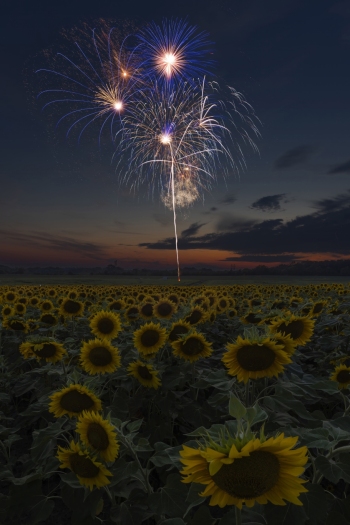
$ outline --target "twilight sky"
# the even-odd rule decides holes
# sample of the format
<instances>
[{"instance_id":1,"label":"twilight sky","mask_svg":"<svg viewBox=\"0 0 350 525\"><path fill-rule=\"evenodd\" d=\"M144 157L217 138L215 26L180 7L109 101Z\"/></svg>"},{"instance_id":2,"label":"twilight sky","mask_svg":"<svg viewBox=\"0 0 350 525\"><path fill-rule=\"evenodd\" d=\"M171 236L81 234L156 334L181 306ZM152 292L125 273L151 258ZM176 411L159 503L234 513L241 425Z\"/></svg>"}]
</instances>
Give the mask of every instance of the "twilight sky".
<instances>
[{"instance_id":1,"label":"twilight sky","mask_svg":"<svg viewBox=\"0 0 350 525\"><path fill-rule=\"evenodd\" d=\"M54 2L43 0L7 0L2 11L0 36L2 55L1 107L0 214L0 264L19 265L103 266L117 260L121 267L176 267L172 212L164 207L157 192L145 187L135 194L121 185L109 150L101 150L91 142L66 140L53 133L45 114L33 101L36 95L33 71L38 67L46 47L60 53L63 43L62 31L99 18L119 20L131 19L138 25L168 17L180 17L208 32L215 43L214 55L218 77L244 95L261 121L258 155L248 148L244 150L247 169L224 180L219 172L211 192L178 217L180 260L182 266L244 267L306 259L318 260L350 257L350 146L349 133L350 111L350 5L349 1L261 0L179 0L173 3L137 0L122 3L110 0L62 0Z\"/></svg>"}]
</instances>

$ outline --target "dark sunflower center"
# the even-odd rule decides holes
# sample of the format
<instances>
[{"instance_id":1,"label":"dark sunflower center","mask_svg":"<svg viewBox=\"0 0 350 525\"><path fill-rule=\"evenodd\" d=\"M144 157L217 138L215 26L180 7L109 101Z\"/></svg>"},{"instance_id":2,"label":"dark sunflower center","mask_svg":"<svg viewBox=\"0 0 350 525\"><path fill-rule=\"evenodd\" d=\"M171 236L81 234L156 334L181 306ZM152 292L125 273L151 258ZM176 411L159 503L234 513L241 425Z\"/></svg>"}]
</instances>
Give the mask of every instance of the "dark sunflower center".
<instances>
[{"instance_id":1,"label":"dark sunflower center","mask_svg":"<svg viewBox=\"0 0 350 525\"><path fill-rule=\"evenodd\" d=\"M164 317L169 316L172 312L172 308L171 304L164 302L157 305L157 312L159 316Z\"/></svg>"},{"instance_id":2,"label":"dark sunflower center","mask_svg":"<svg viewBox=\"0 0 350 525\"><path fill-rule=\"evenodd\" d=\"M89 442L95 449L100 450L105 450L109 447L109 442L108 435L104 428L99 424L94 422L89 424L87 431L87 437Z\"/></svg>"},{"instance_id":3,"label":"dark sunflower center","mask_svg":"<svg viewBox=\"0 0 350 525\"><path fill-rule=\"evenodd\" d=\"M177 340L179 335L182 335L188 333L189 329L185 326L178 325L180 326L174 326L169 335L169 339L170 341L174 341Z\"/></svg>"},{"instance_id":4,"label":"dark sunflower center","mask_svg":"<svg viewBox=\"0 0 350 525\"><path fill-rule=\"evenodd\" d=\"M152 380L153 376L152 375L146 366L144 366L140 365L138 368L138 373L141 377L143 379L148 380Z\"/></svg>"},{"instance_id":5,"label":"dark sunflower center","mask_svg":"<svg viewBox=\"0 0 350 525\"><path fill-rule=\"evenodd\" d=\"M144 316L147 317L152 317L153 313L153 307L152 303L146 303L141 307L141 311Z\"/></svg>"},{"instance_id":6,"label":"dark sunflower center","mask_svg":"<svg viewBox=\"0 0 350 525\"><path fill-rule=\"evenodd\" d=\"M274 362L276 357L274 351L265 345L252 344L248 346L244 346L238 349L237 354L237 360L239 364L244 370L251 371L261 371L269 368Z\"/></svg>"},{"instance_id":7,"label":"dark sunflower center","mask_svg":"<svg viewBox=\"0 0 350 525\"><path fill-rule=\"evenodd\" d=\"M256 316L254 313L249 313L245 318L245 319L248 323L255 324L259 323L261 320L261 318Z\"/></svg>"},{"instance_id":8,"label":"dark sunflower center","mask_svg":"<svg viewBox=\"0 0 350 525\"><path fill-rule=\"evenodd\" d=\"M56 353L56 347L54 344L50 343L44 343L42 348L38 350L34 350L34 353L39 357L47 358L49 357L53 357Z\"/></svg>"},{"instance_id":9,"label":"dark sunflower center","mask_svg":"<svg viewBox=\"0 0 350 525\"><path fill-rule=\"evenodd\" d=\"M15 330L16 331L20 331L25 330L25 326L22 322L18 321L14 320L16 321L11 321L10 325L11 329Z\"/></svg>"},{"instance_id":10,"label":"dark sunflower center","mask_svg":"<svg viewBox=\"0 0 350 525\"><path fill-rule=\"evenodd\" d=\"M65 312L71 314L75 314L79 312L80 308L80 304L77 302L70 299L66 301L65 302L63 307Z\"/></svg>"},{"instance_id":11,"label":"dark sunflower center","mask_svg":"<svg viewBox=\"0 0 350 525\"><path fill-rule=\"evenodd\" d=\"M186 321L190 323L191 325L194 324L198 323L202 318L203 315L201 311L197 310L194 310L186 319Z\"/></svg>"},{"instance_id":12,"label":"dark sunflower center","mask_svg":"<svg viewBox=\"0 0 350 525\"><path fill-rule=\"evenodd\" d=\"M16 305L16 310L19 312L23 312L25 308L23 304L20 303Z\"/></svg>"},{"instance_id":13,"label":"dark sunflower center","mask_svg":"<svg viewBox=\"0 0 350 525\"><path fill-rule=\"evenodd\" d=\"M42 309L47 311L51 309L51 304L49 303L42 303Z\"/></svg>"},{"instance_id":14,"label":"dark sunflower center","mask_svg":"<svg viewBox=\"0 0 350 525\"><path fill-rule=\"evenodd\" d=\"M181 346L181 351L185 354L191 356L196 355L202 352L204 348L203 342L194 337L189 337Z\"/></svg>"},{"instance_id":15,"label":"dark sunflower center","mask_svg":"<svg viewBox=\"0 0 350 525\"><path fill-rule=\"evenodd\" d=\"M5 315L9 315L11 312L11 308L9 307L5 307L3 310L3 314Z\"/></svg>"},{"instance_id":16,"label":"dark sunflower center","mask_svg":"<svg viewBox=\"0 0 350 525\"><path fill-rule=\"evenodd\" d=\"M264 494L270 490L278 483L280 467L277 457L272 453L258 450L250 454L250 456L237 459L231 464L227 465L224 464L218 472L212 476L215 483L218 487L232 496L242 499L250 499L258 497Z\"/></svg>"},{"instance_id":17,"label":"dark sunflower center","mask_svg":"<svg viewBox=\"0 0 350 525\"><path fill-rule=\"evenodd\" d=\"M120 301L116 301L110 304L110 309L113 310L118 311L122 309L122 303Z\"/></svg>"},{"instance_id":18,"label":"dark sunflower center","mask_svg":"<svg viewBox=\"0 0 350 525\"><path fill-rule=\"evenodd\" d=\"M135 318L139 312L137 307L131 307L128 309L127 316L131 318Z\"/></svg>"},{"instance_id":19,"label":"dark sunflower center","mask_svg":"<svg viewBox=\"0 0 350 525\"><path fill-rule=\"evenodd\" d=\"M65 410L72 412L80 413L84 410L88 410L94 405L94 401L88 394L80 392L76 390L72 390L62 395L60 402L61 407Z\"/></svg>"},{"instance_id":20,"label":"dark sunflower center","mask_svg":"<svg viewBox=\"0 0 350 525\"><path fill-rule=\"evenodd\" d=\"M286 335L290 334L291 338L294 340L298 339L303 333L304 331L304 324L302 320L293 320L295 321L291 321L287 326L284 322L279 326L279 331L280 331Z\"/></svg>"},{"instance_id":21,"label":"dark sunflower center","mask_svg":"<svg viewBox=\"0 0 350 525\"><path fill-rule=\"evenodd\" d=\"M179 301L178 297L175 295L170 295L169 298L173 303L177 304Z\"/></svg>"},{"instance_id":22,"label":"dark sunflower center","mask_svg":"<svg viewBox=\"0 0 350 525\"><path fill-rule=\"evenodd\" d=\"M93 365L98 366L105 366L111 363L112 359L112 356L110 351L106 348L102 346L100 347L96 347L92 349L91 350L89 354L89 359Z\"/></svg>"},{"instance_id":23,"label":"dark sunflower center","mask_svg":"<svg viewBox=\"0 0 350 525\"><path fill-rule=\"evenodd\" d=\"M337 375L337 381L340 383L345 383L350 382L350 371L346 370L341 370Z\"/></svg>"},{"instance_id":24,"label":"dark sunflower center","mask_svg":"<svg viewBox=\"0 0 350 525\"><path fill-rule=\"evenodd\" d=\"M317 303L314 305L313 312L315 313L319 313L321 312L323 308L323 304L321 303Z\"/></svg>"},{"instance_id":25,"label":"dark sunflower center","mask_svg":"<svg viewBox=\"0 0 350 525\"><path fill-rule=\"evenodd\" d=\"M49 314L45 314L43 315L42 315L40 320L45 323L51 325L56 323L56 319L53 315Z\"/></svg>"},{"instance_id":26,"label":"dark sunflower center","mask_svg":"<svg viewBox=\"0 0 350 525\"><path fill-rule=\"evenodd\" d=\"M104 317L99 320L97 324L98 331L104 334L109 334L113 331L114 327L114 323L111 319Z\"/></svg>"},{"instance_id":27,"label":"dark sunflower center","mask_svg":"<svg viewBox=\"0 0 350 525\"><path fill-rule=\"evenodd\" d=\"M160 336L158 331L151 329L149 329L142 333L141 338L141 342L144 347L151 347L158 343L159 339Z\"/></svg>"},{"instance_id":28,"label":"dark sunflower center","mask_svg":"<svg viewBox=\"0 0 350 525\"><path fill-rule=\"evenodd\" d=\"M69 460L72 471L78 476L85 478L94 478L99 475L100 470L90 459L77 453L75 453L70 455Z\"/></svg>"},{"instance_id":29,"label":"dark sunflower center","mask_svg":"<svg viewBox=\"0 0 350 525\"><path fill-rule=\"evenodd\" d=\"M221 299L219 302L219 306L222 308L225 308L227 305L227 301L225 299Z\"/></svg>"}]
</instances>

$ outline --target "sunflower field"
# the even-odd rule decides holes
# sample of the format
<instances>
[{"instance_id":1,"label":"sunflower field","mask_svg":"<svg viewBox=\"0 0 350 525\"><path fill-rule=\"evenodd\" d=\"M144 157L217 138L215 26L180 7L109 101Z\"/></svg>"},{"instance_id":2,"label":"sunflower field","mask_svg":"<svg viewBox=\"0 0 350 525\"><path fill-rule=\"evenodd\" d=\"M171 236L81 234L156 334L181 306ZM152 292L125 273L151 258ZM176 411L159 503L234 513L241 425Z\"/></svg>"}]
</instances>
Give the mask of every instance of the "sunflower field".
<instances>
[{"instance_id":1,"label":"sunflower field","mask_svg":"<svg viewBox=\"0 0 350 525\"><path fill-rule=\"evenodd\" d=\"M6 525L64 524L79 525L112 524L125 525L350 525L350 284L324 284L312 285L138 286L0 286L0 523Z\"/></svg>"}]
</instances>

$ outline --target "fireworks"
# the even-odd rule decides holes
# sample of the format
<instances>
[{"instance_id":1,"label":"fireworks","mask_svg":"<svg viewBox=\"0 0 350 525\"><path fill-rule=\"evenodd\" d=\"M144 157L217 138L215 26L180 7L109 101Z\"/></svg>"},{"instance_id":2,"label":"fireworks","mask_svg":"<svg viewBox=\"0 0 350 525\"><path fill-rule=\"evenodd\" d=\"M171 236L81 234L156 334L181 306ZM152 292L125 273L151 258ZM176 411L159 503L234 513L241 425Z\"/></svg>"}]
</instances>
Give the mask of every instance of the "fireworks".
<instances>
[{"instance_id":1,"label":"fireworks","mask_svg":"<svg viewBox=\"0 0 350 525\"><path fill-rule=\"evenodd\" d=\"M239 92L230 87L222 90L217 82L205 78L213 63L206 57L210 47L206 34L197 32L196 28L180 20L163 21L161 26L154 23L136 33L136 43L135 47L125 46L126 39L120 38L115 30L92 31L92 41L85 51L76 41L77 57L73 59L58 53L61 69L40 69L51 79L60 79L63 84L61 89L45 89L38 94L40 98L49 97L43 107L68 105L69 109L57 122L69 121L68 135L74 129L80 129L78 140L85 130L95 122L99 122L99 141L104 128L108 124L118 160L118 172L123 173L124 181L135 188L144 181L154 186L158 185L163 203L173 211L176 253L179 279L180 271L176 222L176 209L189 206L199 198L201 191L210 190L218 169L225 176L245 166L242 146L247 144L257 151L252 135L259 136L253 109Z\"/></svg>"}]
</instances>

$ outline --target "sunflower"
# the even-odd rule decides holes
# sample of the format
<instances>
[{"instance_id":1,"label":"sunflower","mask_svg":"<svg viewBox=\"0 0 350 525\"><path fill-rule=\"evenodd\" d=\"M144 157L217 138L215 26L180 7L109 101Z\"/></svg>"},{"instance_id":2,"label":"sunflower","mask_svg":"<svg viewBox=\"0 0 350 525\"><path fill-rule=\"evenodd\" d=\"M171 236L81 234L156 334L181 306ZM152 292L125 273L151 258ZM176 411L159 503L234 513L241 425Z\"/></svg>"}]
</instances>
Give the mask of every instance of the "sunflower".
<instances>
[{"instance_id":1,"label":"sunflower","mask_svg":"<svg viewBox=\"0 0 350 525\"><path fill-rule=\"evenodd\" d=\"M304 472L304 466L307 461L307 447L302 447L292 450L299 437L284 437L283 433L276 437L272 437L266 440L255 438L251 439L242 447L235 444L225 447L218 447L220 451L210 447L202 447L195 449L182 445L183 449L180 454L184 468L180 473L184 476L183 483L197 483L206 485L205 490L198 495L202 497L212 496L208 505L212 506L217 505L222 508L228 505L234 505L241 509L243 503L248 507L253 507L255 503L266 504L270 501L273 505L285 505L286 501L301 506L302 502L298 498L300 494L308 491L303 485L307 481L299 478Z\"/></svg>"},{"instance_id":2,"label":"sunflower","mask_svg":"<svg viewBox=\"0 0 350 525\"><path fill-rule=\"evenodd\" d=\"M170 319L176 310L176 307L174 303L173 304L170 300L164 299L162 299L153 305L153 315L158 318L163 319Z\"/></svg>"},{"instance_id":3,"label":"sunflower","mask_svg":"<svg viewBox=\"0 0 350 525\"><path fill-rule=\"evenodd\" d=\"M127 308L124 314L126 319L128 323L135 321L138 317L139 319L139 309L136 305L132 305Z\"/></svg>"},{"instance_id":4,"label":"sunflower","mask_svg":"<svg viewBox=\"0 0 350 525\"><path fill-rule=\"evenodd\" d=\"M5 301L9 303L14 303L17 299L17 295L16 293L12 291L9 291L5 293L4 296L3 295Z\"/></svg>"},{"instance_id":5,"label":"sunflower","mask_svg":"<svg viewBox=\"0 0 350 525\"><path fill-rule=\"evenodd\" d=\"M16 314L23 316L26 312L26 305L22 303L18 302L14 304L15 315Z\"/></svg>"},{"instance_id":6,"label":"sunflower","mask_svg":"<svg viewBox=\"0 0 350 525\"><path fill-rule=\"evenodd\" d=\"M51 313L43 313L40 318L39 320L40 322L50 326L54 326L58 324L58 318L54 315Z\"/></svg>"},{"instance_id":7,"label":"sunflower","mask_svg":"<svg viewBox=\"0 0 350 525\"><path fill-rule=\"evenodd\" d=\"M10 316L12 317L8 317L3 320L3 326L8 329L15 331L26 333L30 330L27 324L24 320L17 316Z\"/></svg>"},{"instance_id":8,"label":"sunflower","mask_svg":"<svg viewBox=\"0 0 350 525\"><path fill-rule=\"evenodd\" d=\"M74 316L80 316L83 312L84 308L84 304L82 302L73 300L69 298L67 298L62 300L60 307L59 314L65 316L63 317Z\"/></svg>"},{"instance_id":9,"label":"sunflower","mask_svg":"<svg viewBox=\"0 0 350 525\"><path fill-rule=\"evenodd\" d=\"M91 375L109 373L114 372L120 365L120 356L117 348L112 346L109 340L105 339L103 340L95 339L83 343L80 355L80 364L85 371Z\"/></svg>"},{"instance_id":10,"label":"sunflower","mask_svg":"<svg viewBox=\"0 0 350 525\"><path fill-rule=\"evenodd\" d=\"M115 300L114 299L108 304L108 308L111 310L116 311L124 310L126 305L123 299L119 299Z\"/></svg>"},{"instance_id":11,"label":"sunflower","mask_svg":"<svg viewBox=\"0 0 350 525\"><path fill-rule=\"evenodd\" d=\"M312 338L315 322L315 320L305 317L296 316L292 314L288 318L282 319L278 319L271 322L270 327L271 332L282 332L285 336L289 334L296 345L304 345Z\"/></svg>"},{"instance_id":12,"label":"sunflower","mask_svg":"<svg viewBox=\"0 0 350 525\"><path fill-rule=\"evenodd\" d=\"M40 308L42 311L43 312L49 312L53 310L54 308L54 307L53 303L49 300L45 300L40 303Z\"/></svg>"},{"instance_id":13,"label":"sunflower","mask_svg":"<svg viewBox=\"0 0 350 525\"><path fill-rule=\"evenodd\" d=\"M121 324L119 314L114 313L109 311L98 311L90 320L90 327L93 334L97 337L104 339L114 339L117 335L121 328Z\"/></svg>"},{"instance_id":14,"label":"sunflower","mask_svg":"<svg viewBox=\"0 0 350 525\"><path fill-rule=\"evenodd\" d=\"M85 446L89 447L98 452L103 460L107 462L112 462L116 459L119 450L119 446L114 428L108 420L103 419L101 415L95 412L91 412L83 411L78 420L76 431L80 435L80 439Z\"/></svg>"},{"instance_id":15,"label":"sunflower","mask_svg":"<svg viewBox=\"0 0 350 525\"><path fill-rule=\"evenodd\" d=\"M324 311L325 307L328 303L329 302L325 300L321 300L314 303L309 313L309 316L312 317L316 317L318 316Z\"/></svg>"},{"instance_id":16,"label":"sunflower","mask_svg":"<svg viewBox=\"0 0 350 525\"><path fill-rule=\"evenodd\" d=\"M230 343L226 346L228 351L223 355L222 360L225 365L228 369L228 373L233 376L237 376L237 380L246 383L250 379L254 379L277 376L284 370L284 365L291 363L291 360L285 351L282 350L282 345L277 345L276 342L268 337L257 339L245 339L238 335L236 344Z\"/></svg>"},{"instance_id":17,"label":"sunflower","mask_svg":"<svg viewBox=\"0 0 350 525\"><path fill-rule=\"evenodd\" d=\"M282 350L288 354L289 356L293 355L295 351L296 345L292 338L291 338L290 334L286 335L283 334L278 332L275 332L272 337L273 339L277 344L282 346Z\"/></svg>"},{"instance_id":18,"label":"sunflower","mask_svg":"<svg viewBox=\"0 0 350 525\"><path fill-rule=\"evenodd\" d=\"M31 336L33 338L25 342L20 345L19 349L22 354L24 358L29 359L27 358L36 357L37 361L44 360L48 362L56 363L57 361L61 360L63 356L67 353L62 344L55 341L50 338L41 337L36 336Z\"/></svg>"},{"instance_id":19,"label":"sunflower","mask_svg":"<svg viewBox=\"0 0 350 525\"><path fill-rule=\"evenodd\" d=\"M29 302L30 305L34 307L38 306L39 302L40 302L38 298L36 297L31 297L30 301Z\"/></svg>"},{"instance_id":20,"label":"sunflower","mask_svg":"<svg viewBox=\"0 0 350 525\"><path fill-rule=\"evenodd\" d=\"M212 343L207 342L202 334L195 331L192 331L190 334L185 336L181 339L172 342L171 345L172 346L174 355L178 356L187 361L193 362L196 361L202 357L207 357L211 355L212 351L211 347Z\"/></svg>"},{"instance_id":21,"label":"sunflower","mask_svg":"<svg viewBox=\"0 0 350 525\"><path fill-rule=\"evenodd\" d=\"M249 312L239 319L244 324L258 324L262 321L261 312Z\"/></svg>"},{"instance_id":22,"label":"sunflower","mask_svg":"<svg viewBox=\"0 0 350 525\"><path fill-rule=\"evenodd\" d=\"M153 316L153 307L154 303L153 299L151 300L145 301L141 304L139 309L140 311L140 316L145 319L151 319Z\"/></svg>"},{"instance_id":23,"label":"sunflower","mask_svg":"<svg viewBox=\"0 0 350 525\"><path fill-rule=\"evenodd\" d=\"M206 321L208 317L208 313L201 307L199 306L195 306L191 311L189 315L185 317L185 322L190 323L188 324L193 325L204 322Z\"/></svg>"},{"instance_id":24,"label":"sunflower","mask_svg":"<svg viewBox=\"0 0 350 525\"><path fill-rule=\"evenodd\" d=\"M134 344L136 349L142 354L147 356L147 355L156 353L166 342L166 330L159 325L151 322L144 325L140 328L134 332Z\"/></svg>"},{"instance_id":25,"label":"sunflower","mask_svg":"<svg viewBox=\"0 0 350 525\"><path fill-rule=\"evenodd\" d=\"M50 396L51 402L49 405L49 412L51 412L58 418L66 414L71 418L80 414L85 410L97 412L102 410L102 405L100 400L88 389L84 386L79 384L73 384L54 393Z\"/></svg>"},{"instance_id":26,"label":"sunflower","mask_svg":"<svg viewBox=\"0 0 350 525\"><path fill-rule=\"evenodd\" d=\"M1 314L6 317L9 316L13 316L15 312L14 313L14 308L13 308L9 305L5 305L2 309Z\"/></svg>"},{"instance_id":27,"label":"sunflower","mask_svg":"<svg viewBox=\"0 0 350 525\"><path fill-rule=\"evenodd\" d=\"M160 379L158 377L158 371L154 369L151 365L146 364L139 360L130 363L128 367L128 373L134 377L145 387L157 389L161 383Z\"/></svg>"},{"instance_id":28,"label":"sunflower","mask_svg":"<svg viewBox=\"0 0 350 525\"><path fill-rule=\"evenodd\" d=\"M74 472L78 479L81 485L88 487L92 492L94 485L98 488L108 485L110 481L107 476L112 476L111 472L101 463L90 457L88 453L82 449L79 443L75 443L72 439L69 449L59 446L58 449L57 457L61 463L60 468L67 468Z\"/></svg>"},{"instance_id":29,"label":"sunflower","mask_svg":"<svg viewBox=\"0 0 350 525\"><path fill-rule=\"evenodd\" d=\"M341 364L335 368L334 372L331 376L330 379L338 382L338 388L341 389L347 389L350 383L350 367L345 364Z\"/></svg>"},{"instance_id":30,"label":"sunflower","mask_svg":"<svg viewBox=\"0 0 350 525\"><path fill-rule=\"evenodd\" d=\"M170 331L168 337L169 341L171 342L175 341L180 337L186 334L190 331L191 327L191 325L190 324L180 320L180 321L173 323L171 327L170 326Z\"/></svg>"}]
</instances>

